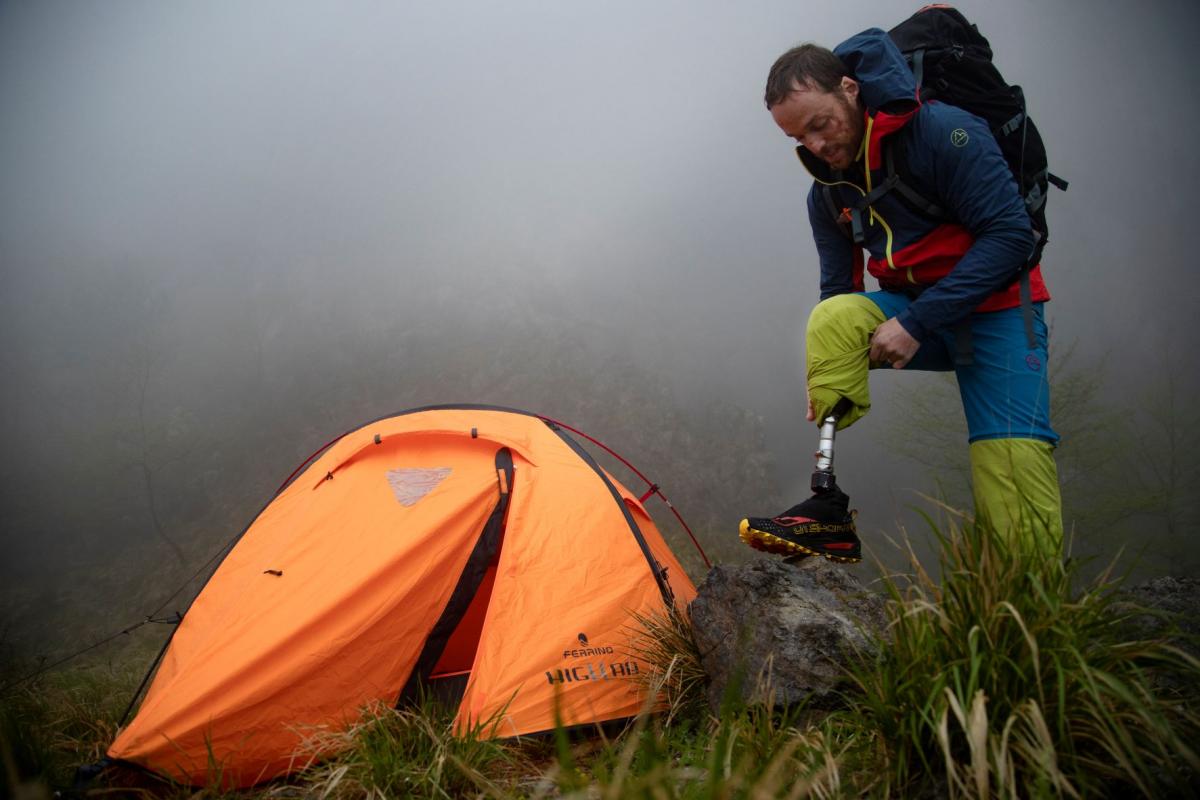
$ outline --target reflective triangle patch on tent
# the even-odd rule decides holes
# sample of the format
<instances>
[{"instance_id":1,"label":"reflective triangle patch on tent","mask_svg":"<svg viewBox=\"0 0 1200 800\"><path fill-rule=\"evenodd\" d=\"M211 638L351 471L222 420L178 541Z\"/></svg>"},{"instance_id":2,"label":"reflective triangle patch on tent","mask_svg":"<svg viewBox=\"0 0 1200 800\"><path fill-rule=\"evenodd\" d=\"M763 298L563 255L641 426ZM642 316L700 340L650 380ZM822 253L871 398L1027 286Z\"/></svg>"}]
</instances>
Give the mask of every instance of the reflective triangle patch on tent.
<instances>
[{"instance_id":1,"label":"reflective triangle patch on tent","mask_svg":"<svg viewBox=\"0 0 1200 800\"><path fill-rule=\"evenodd\" d=\"M428 469L416 468L403 468L387 471L387 480L397 500L402 506L409 507L413 506L440 485L452 472L452 467L441 467Z\"/></svg>"}]
</instances>

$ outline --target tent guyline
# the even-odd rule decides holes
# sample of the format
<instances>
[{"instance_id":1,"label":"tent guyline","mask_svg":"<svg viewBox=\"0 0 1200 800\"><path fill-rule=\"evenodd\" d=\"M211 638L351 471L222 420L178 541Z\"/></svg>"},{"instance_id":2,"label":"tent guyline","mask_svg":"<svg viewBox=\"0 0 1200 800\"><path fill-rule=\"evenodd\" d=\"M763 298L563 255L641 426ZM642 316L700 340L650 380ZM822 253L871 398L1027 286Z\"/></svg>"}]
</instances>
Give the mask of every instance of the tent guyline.
<instances>
[{"instance_id":1,"label":"tent guyline","mask_svg":"<svg viewBox=\"0 0 1200 800\"><path fill-rule=\"evenodd\" d=\"M190 785L209 785L212 763L220 763L223 786L251 786L300 768L293 757L305 729L352 726L370 706L401 704L406 694L424 684L457 705L455 731L472 732L486 719L488 737L506 737L633 717L647 706L646 664L637 650L634 619L685 610L696 590L642 503L659 488L608 447L574 429L535 414L490 405L418 408L368 423L328 443L296 470L241 534L209 577L153 665L138 711L105 755ZM603 469L571 433L604 449L650 486L640 498Z\"/></svg>"},{"instance_id":2,"label":"tent guyline","mask_svg":"<svg viewBox=\"0 0 1200 800\"><path fill-rule=\"evenodd\" d=\"M231 547L236 543L239 533L212 556L195 572L152 611L141 620L104 637L92 644L63 657L1 687L0 694L22 685L56 668L67 664L85 654L121 637L129 634L147 624L164 624L177 625L182 619L182 613L176 609L171 616L163 618L158 616L186 587L198 578ZM123 725L134 703L144 687L146 678L140 686L117 725ZM157 658L150 668L151 673L158 662Z\"/></svg>"},{"instance_id":3,"label":"tent guyline","mask_svg":"<svg viewBox=\"0 0 1200 800\"><path fill-rule=\"evenodd\" d=\"M156 618L150 615L141 620L99 640L90 645L63 657L51 663L42 665L35 671L0 687L0 694L22 685L60 666L64 665L85 654L121 637L129 634L147 624L178 624L182 617L177 611L173 617L163 618Z\"/></svg>"},{"instance_id":4,"label":"tent guyline","mask_svg":"<svg viewBox=\"0 0 1200 800\"><path fill-rule=\"evenodd\" d=\"M44 674L73 661L81 656L132 632L147 624L161 624L178 625L182 620L182 613L176 609L170 617L161 617L157 616L190 584L198 578L237 542L240 532L209 558L204 564L152 611L141 620L111 634L85 647L48 664L41 666L35 671L0 687L1 693L25 684ZM163 649L152 663L150 668L119 721L118 726L123 725L167 647L165 643ZM167 644L171 641L168 635Z\"/></svg>"}]
</instances>

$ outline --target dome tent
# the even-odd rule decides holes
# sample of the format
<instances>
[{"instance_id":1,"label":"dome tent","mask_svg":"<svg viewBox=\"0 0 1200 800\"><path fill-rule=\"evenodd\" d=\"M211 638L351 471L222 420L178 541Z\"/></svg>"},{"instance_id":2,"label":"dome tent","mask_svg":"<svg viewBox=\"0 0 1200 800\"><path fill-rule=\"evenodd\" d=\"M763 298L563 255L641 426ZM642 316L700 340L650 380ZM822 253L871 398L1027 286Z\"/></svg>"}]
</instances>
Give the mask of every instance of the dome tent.
<instances>
[{"instance_id":1,"label":"dome tent","mask_svg":"<svg viewBox=\"0 0 1200 800\"><path fill-rule=\"evenodd\" d=\"M557 424L526 412L483 406L441 406L408 411L366 425L336 440L265 507L225 557L181 620L135 718L119 734L107 755L191 784L208 783L215 769L226 786L249 786L301 767L295 754L312 730L348 728L371 703L392 705L424 683L462 691L454 725L461 731L488 720L490 735L509 736L550 730L557 714L565 726L631 717L644 707L644 665L631 649L632 615L684 608L696 591L642 505Z\"/></svg>"}]
</instances>

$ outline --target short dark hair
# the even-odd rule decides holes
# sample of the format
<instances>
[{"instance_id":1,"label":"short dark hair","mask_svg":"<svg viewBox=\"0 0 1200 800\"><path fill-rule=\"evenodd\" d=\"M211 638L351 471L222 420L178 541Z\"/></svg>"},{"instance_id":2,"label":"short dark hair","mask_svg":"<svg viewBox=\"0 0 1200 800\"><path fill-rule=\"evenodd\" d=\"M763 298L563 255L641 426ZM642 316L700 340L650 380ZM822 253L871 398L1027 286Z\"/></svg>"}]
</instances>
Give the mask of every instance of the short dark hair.
<instances>
[{"instance_id":1,"label":"short dark hair","mask_svg":"<svg viewBox=\"0 0 1200 800\"><path fill-rule=\"evenodd\" d=\"M782 102L798 88L813 85L825 92L832 92L839 88L842 78L849 75L845 65L832 51L812 43L805 43L788 50L776 60L769 73L764 99L768 110Z\"/></svg>"}]
</instances>

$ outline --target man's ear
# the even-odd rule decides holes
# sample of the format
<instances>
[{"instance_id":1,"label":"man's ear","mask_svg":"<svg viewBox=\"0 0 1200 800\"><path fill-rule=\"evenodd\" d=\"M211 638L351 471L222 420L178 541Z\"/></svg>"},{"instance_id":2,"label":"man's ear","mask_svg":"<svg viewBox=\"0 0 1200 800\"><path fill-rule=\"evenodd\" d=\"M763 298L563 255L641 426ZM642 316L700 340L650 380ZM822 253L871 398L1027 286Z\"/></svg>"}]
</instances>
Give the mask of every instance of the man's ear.
<instances>
[{"instance_id":1,"label":"man's ear","mask_svg":"<svg viewBox=\"0 0 1200 800\"><path fill-rule=\"evenodd\" d=\"M853 79L848 76L843 76L841 80L841 90L847 99L853 103L859 98L859 84Z\"/></svg>"}]
</instances>

